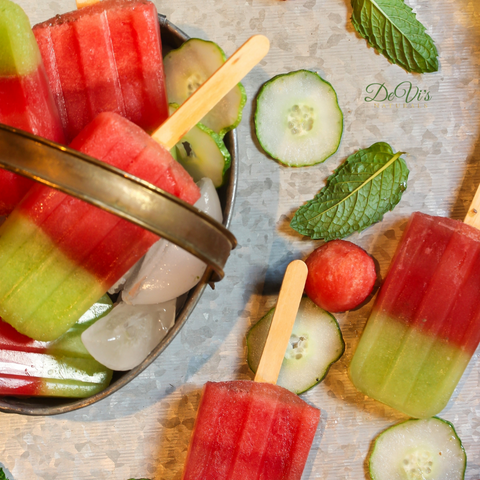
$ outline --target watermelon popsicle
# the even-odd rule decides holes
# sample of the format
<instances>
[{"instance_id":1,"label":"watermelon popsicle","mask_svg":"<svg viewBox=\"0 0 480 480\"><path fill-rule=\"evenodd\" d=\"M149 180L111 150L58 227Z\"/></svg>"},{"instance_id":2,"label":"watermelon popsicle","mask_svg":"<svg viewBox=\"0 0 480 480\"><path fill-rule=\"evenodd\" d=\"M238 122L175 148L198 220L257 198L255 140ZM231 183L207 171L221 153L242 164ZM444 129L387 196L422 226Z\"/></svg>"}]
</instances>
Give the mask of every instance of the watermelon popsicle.
<instances>
[{"instance_id":1,"label":"watermelon popsicle","mask_svg":"<svg viewBox=\"0 0 480 480\"><path fill-rule=\"evenodd\" d=\"M81 340L81 333L104 315L113 307L111 301L106 295L91 307L68 332L53 342L42 342L34 340L20 334L8 324L0 320L0 395L29 396L87 397L102 391L110 382L113 372L96 361L85 348Z\"/></svg>"},{"instance_id":2,"label":"watermelon popsicle","mask_svg":"<svg viewBox=\"0 0 480 480\"><path fill-rule=\"evenodd\" d=\"M68 143L99 113L107 111L120 114L148 132L158 128L168 116L168 109L163 68L162 49L157 11L153 3L145 0L107 0L57 16L33 27L61 119Z\"/></svg>"},{"instance_id":3,"label":"watermelon popsicle","mask_svg":"<svg viewBox=\"0 0 480 480\"><path fill-rule=\"evenodd\" d=\"M21 333L38 340L53 340L62 334L138 260L159 237L123 219L43 185L35 185L11 214L0 228L0 316ZM101 113L72 142L71 147L135 175L192 204L199 198L199 190L191 178L166 150L140 128L119 115L112 113Z\"/></svg>"},{"instance_id":4,"label":"watermelon popsicle","mask_svg":"<svg viewBox=\"0 0 480 480\"><path fill-rule=\"evenodd\" d=\"M246 381L208 382L204 387L183 473L182 480L202 480L206 479L227 480L243 479L254 480L300 480L305 466L318 424L320 411L309 405L291 392L275 384L277 379L303 291L307 273L306 265L300 261L294 261L288 266L280 293L275 314L254 382Z\"/></svg>"},{"instance_id":5,"label":"watermelon popsicle","mask_svg":"<svg viewBox=\"0 0 480 480\"><path fill-rule=\"evenodd\" d=\"M20 332L32 338L45 341L55 339L71 326L86 309L105 292L142 256L158 237L150 232L106 212L42 185L36 185L0 228L0 316ZM268 52L269 40L262 36L253 36L154 133L155 141L139 127L115 113L101 113L72 142L72 148L95 157L141 178L192 204L199 198L199 190L191 178L167 151L215 104Z\"/></svg>"},{"instance_id":6,"label":"watermelon popsicle","mask_svg":"<svg viewBox=\"0 0 480 480\"><path fill-rule=\"evenodd\" d=\"M447 218L429 216L418 212L412 215L406 229L350 365L350 376L355 386L367 395L412 416L421 418L435 415L446 406L480 340L480 231L467 224Z\"/></svg>"},{"instance_id":7,"label":"watermelon popsicle","mask_svg":"<svg viewBox=\"0 0 480 480\"><path fill-rule=\"evenodd\" d=\"M58 112L50 90L39 50L27 16L19 6L8 0L0 0L0 122L32 133L60 143L64 143L63 131ZM0 216L9 214L33 184L30 180L5 170L0 170Z\"/></svg>"}]
</instances>

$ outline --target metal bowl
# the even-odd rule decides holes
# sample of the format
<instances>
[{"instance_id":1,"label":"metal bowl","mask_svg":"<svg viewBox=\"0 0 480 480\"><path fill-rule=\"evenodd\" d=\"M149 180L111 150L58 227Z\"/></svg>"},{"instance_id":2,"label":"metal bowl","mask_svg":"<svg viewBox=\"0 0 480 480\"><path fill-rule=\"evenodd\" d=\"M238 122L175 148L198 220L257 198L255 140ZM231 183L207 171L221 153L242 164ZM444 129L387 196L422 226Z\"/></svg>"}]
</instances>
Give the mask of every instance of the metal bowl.
<instances>
[{"instance_id":1,"label":"metal bowl","mask_svg":"<svg viewBox=\"0 0 480 480\"><path fill-rule=\"evenodd\" d=\"M124 372L114 372L111 384L101 392L88 398L72 399L49 397L12 397L8 396L0 397L0 411L7 413L14 413L28 415L54 415L69 412L95 403L116 392L131 381L154 361L159 356L175 337L183 326L195 307L207 285L212 281L214 273L209 266L200 282L187 295L184 303L176 318L175 324L159 344L137 368ZM231 154L232 160L225 185L218 190L224 215L223 225L227 228L230 224L236 189L236 184L238 172L238 155L237 136L235 131L230 131L224 138L225 144ZM170 22L165 16L159 14L159 19L162 41L165 51L178 47L189 38L186 34Z\"/></svg>"}]
</instances>

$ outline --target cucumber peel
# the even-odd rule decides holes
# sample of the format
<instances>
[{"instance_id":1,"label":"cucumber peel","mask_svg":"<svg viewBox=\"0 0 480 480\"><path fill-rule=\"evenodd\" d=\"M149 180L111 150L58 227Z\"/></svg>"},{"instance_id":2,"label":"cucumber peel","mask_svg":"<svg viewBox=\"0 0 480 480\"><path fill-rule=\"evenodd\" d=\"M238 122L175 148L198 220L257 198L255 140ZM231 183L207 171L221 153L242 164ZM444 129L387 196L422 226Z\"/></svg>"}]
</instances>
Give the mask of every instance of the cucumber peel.
<instances>
[{"instance_id":1,"label":"cucumber peel","mask_svg":"<svg viewBox=\"0 0 480 480\"><path fill-rule=\"evenodd\" d=\"M332 364L336 362L344 353L345 345L341 331L337 321L333 316L313 303L308 297L304 296L301 301L286 353L282 365L277 384L297 394L305 392L323 380ZM256 372L264 347L275 309L274 307L252 327L247 334L248 364L252 371Z\"/></svg>"},{"instance_id":2,"label":"cucumber peel","mask_svg":"<svg viewBox=\"0 0 480 480\"><path fill-rule=\"evenodd\" d=\"M343 114L339 106L336 93L331 84L324 80L315 72L304 70L300 70L284 74L277 75L263 85L257 97L254 121L257 138L264 151L279 162L288 166L310 166L324 161L336 152L339 146L343 131Z\"/></svg>"},{"instance_id":3,"label":"cucumber peel","mask_svg":"<svg viewBox=\"0 0 480 480\"><path fill-rule=\"evenodd\" d=\"M231 164L231 156L223 141L222 137L205 125L199 123L188 131L176 145L173 150L175 159L180 163L196 182L205 177L210 178L216 188L222 187L225 179L225 175ZM170 104L170 114L179 106L175 104Z\"/></svg>"},{"instance_id":4,"label":"cucumber peel","mask_svg":"<svg viewBox=\"0 0 480 480\"><path fill-rule=\"evenodd\" d=\"M166 88L169 103L174 103L180 105L196 90L226 61L225 53L216 43L196 38L192 38L183 43L180 48L170 51L163 60L166 80ZM246 102L246 91L240 82L203 118L201 123L222 137L240 123L242 116L242 112Z\"/></svg>"},{"instance_id":5,"label":"cucumber peel","mask_svg":"<svg viewBox=\"0 0 480 480\"><path fill-rule=\"evenodd\" d=\"M466 453L452 423L436 417L426 419L412 419L388 428L376 438L369 460L369 472L372 480L464 480L466 465Z\"/></svg>"}]
</instances>

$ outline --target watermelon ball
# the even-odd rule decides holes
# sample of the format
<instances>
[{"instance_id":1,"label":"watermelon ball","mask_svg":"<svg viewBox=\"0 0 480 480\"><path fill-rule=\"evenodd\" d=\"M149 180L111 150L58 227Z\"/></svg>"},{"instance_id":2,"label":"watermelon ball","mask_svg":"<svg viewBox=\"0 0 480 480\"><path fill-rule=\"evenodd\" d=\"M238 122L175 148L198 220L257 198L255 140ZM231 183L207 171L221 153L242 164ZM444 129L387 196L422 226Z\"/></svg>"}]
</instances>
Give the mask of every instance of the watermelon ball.
<instances>
[{"instance_id":1,"label":"watermelon ball","mask_svg":"<svg viewBox=\"0 0 480 480\"><path fill-rule=\"evenodd\" d=\"M369 295L372 291L376 280L376 273L373 259L361 248L351 242L340 240L333 240L323 245L312 252L306 260L308 268L308 274L305 288L305 292L312 301L325 310L335 313L351 310L361 304Z\"/></svg>"}]
</instances>

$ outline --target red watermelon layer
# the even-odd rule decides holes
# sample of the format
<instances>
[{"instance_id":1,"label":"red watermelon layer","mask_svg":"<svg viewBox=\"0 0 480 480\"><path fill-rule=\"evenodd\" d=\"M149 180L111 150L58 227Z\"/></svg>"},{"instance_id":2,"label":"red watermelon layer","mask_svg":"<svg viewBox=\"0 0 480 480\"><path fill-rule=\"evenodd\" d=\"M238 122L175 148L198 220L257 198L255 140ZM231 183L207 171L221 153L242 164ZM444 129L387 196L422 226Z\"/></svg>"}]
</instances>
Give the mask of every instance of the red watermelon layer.
<instances>
[{"instance_id":1,"label":"red watermelon layer","mask_svg":"<svg viewBox=\"0 0 480 480\"><path fill-rule=\"evenodd\" d=\"M376 303L374 309L414 328L423 333L449 342L472 356L480 340L480 231L459 221L441 217L434 217L417 212L413 214L398 249Z\"/></svg>"},{"instance_id":2,"label":"red watermelon layer","mask_svg":"<svg viewBox=\"0 0 480 480\"><path fill-rule=\"evenodd\" d=\"M183 480L231 480L235 479L264 480L300 480L315 434L320 414L319 410L308 405L296 395L278 386L247 381L214 383L209 382L205 385L188 453L183 475Z\"/></svg>"},{"instance_id":3,"label":"red watermelon layer","mask_svg":"<svg viewBox=\"0 0 480 480\"><path fill-rule=\"evenodd\" d=\"M41 64L34 72L23 76L0 77L0 122L59 143L64 143L63 131L57 110L50 91L43 66ZM19 175L0 169L0 215L8 215L19 202L33 184L33 182Z\"/></svg>"},{"instance_id":4,"label":"red watermelon layer","mask_svg":"<svg viewBox=\"0 0 480 480\"><path fill-rule=\"evenodd\" d=\"M115 112L129 119L147 131L157 128L169 115L165 87L161 42L157 12L153 3L142 0L105 0L94 5L61 15L33 27L33 31L39 46L56 103L60 112L66 137L70 141L101 111Z\"/></svg>"}]
</instances>

